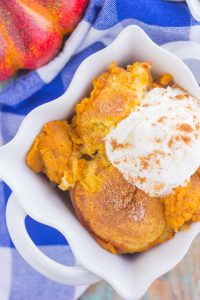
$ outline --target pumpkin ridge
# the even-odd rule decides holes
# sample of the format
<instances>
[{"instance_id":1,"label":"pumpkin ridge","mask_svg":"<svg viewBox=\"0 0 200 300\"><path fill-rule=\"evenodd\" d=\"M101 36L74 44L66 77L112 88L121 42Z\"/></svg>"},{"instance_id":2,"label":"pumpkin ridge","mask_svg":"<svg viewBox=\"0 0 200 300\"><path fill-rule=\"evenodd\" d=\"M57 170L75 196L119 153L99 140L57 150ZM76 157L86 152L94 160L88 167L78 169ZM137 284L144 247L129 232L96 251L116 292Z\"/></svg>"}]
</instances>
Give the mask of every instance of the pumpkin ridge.
<instances>
[{"instance_id":1,"label":"pumpkin ridge","mask_svg":"<svg viewBox=\"0 0 200 300\"><path fill-rule=\"evenodd\" d=\"M23 56L20 50L18 51L18 55L15 55L16 49L14 43L10 37L7 31L5 26L2 25L4 24L0 24L0 43L2 47L2 51L3 53L1 58L0 59L0 69L2 69L5 76L9 76L13 75L18 68L20 68L21 64L23 60ZM0 72L0 80L2 80L1 76L2 76Z\"/></svg>"},{"instance_id":2,"label":"pumpkin ridge","mask_svg":"<svg viewBox=\"0 0 200 300\"><path fill-rule=\"evenodd\" d=\"M35 1L33 2L31 2L27 0L16 0L25 7L26 7L32 11L42 16L42 18L45 18L49 23L53 23L55 25L53 26L59 27L59 23L58 25L52 13L47 7L45 7ZM60 28L59 28L60 30L62 29ZM58 28L57 30L59 31Z\"/></svg>"},{"instance_id":3,"label":"pumpkin ridge","mask_svg":"<svg viewBox=\"0 0 200 300\"><path fill-rule=\"evenodd\" d=\"M11 25L12 23L10 17L9 11L8 11L5 6L3 2L0 7L0 37L1 51L2 53L0 57L0 70L4 70L1 72L9 76L13 75L18 68L20 68L21 65L23 61L23 50L22 52L19 46L21 46L20 45L16 36L15 31ZM0 71L0 81L2 76ZM16 49L17 51L17 56L16 53Z\"/></svg>"},{"instance_id":4,"label":"pumpkin ridge","mask_svg":"<svg viewBox=\"0 0 200 300\"><path fill-rule=\"evenodd\" d=\"M18 32L21 40L21 45L23 45L24 51L24 55L23 62L21 66L28 69L33 69L47 62L52 56L56 54L61 44L62 37L60 33L56 31L56 28L52 22L26 5L22 1L16 0L10 0L5 4L10 10L12 7L12 19L15 26L16 32Z\"/></svg>"}]
</instances>

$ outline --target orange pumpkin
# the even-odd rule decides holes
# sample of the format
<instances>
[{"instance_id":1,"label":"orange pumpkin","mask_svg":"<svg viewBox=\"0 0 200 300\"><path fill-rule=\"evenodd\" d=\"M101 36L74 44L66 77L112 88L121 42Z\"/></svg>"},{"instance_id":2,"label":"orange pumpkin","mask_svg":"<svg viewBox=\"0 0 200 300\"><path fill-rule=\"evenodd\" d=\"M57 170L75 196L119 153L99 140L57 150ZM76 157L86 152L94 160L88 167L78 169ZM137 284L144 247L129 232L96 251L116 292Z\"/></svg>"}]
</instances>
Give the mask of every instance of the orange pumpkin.
<instances>
[{"instance_id":1,"label":"orange pumpkin","mask_svg":"<svg viewBox=\"0 0 200 300\"><path fill-rule=\"evenodd\" d=\"M45 64L53 58L57 54L60 49L62 44L63 36L70 33L77 24L82 15L88 1L89 0L0 0L0 80L6 80L15 73L18 69L35 69Z\"/></svg>"}]
</instances>

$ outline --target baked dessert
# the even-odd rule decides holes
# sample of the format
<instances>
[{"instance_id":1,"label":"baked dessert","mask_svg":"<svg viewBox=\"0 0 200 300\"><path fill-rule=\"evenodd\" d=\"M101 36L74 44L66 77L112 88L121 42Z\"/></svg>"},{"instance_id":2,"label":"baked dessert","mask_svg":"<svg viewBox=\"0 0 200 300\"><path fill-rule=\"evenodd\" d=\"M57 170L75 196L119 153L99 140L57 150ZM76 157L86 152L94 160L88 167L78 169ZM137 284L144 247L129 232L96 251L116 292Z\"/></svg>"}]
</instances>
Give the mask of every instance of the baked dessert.
<instances>
[{"instance_id":1,"label":"baked dessert","mask_svg":"<svg viewBox=\"0 0 200 300\"><path fill-rule=\"evenodd\" d=\"M200 221L200 155L196 151L200 145L200 113L197 100L184 90L173 83L173 77L169 74L165 74L155 81L150 73L151 63L137 62L125 68L120 68L113 62L107 72L100 75L93 82L93 90L89 96L76 105L76 112L70 123L65 120L50 122L44 125L40 133L36 138L27 156L27 164L35 173L43 173L64 191L70 190L71 199L77 215L80 221L89 231L102 247L113 253L130 253L144 251L173 237L176 232L187 228L191 222ZM181 166L182 170L175 171Z\"/></svg>"}]
</instances>

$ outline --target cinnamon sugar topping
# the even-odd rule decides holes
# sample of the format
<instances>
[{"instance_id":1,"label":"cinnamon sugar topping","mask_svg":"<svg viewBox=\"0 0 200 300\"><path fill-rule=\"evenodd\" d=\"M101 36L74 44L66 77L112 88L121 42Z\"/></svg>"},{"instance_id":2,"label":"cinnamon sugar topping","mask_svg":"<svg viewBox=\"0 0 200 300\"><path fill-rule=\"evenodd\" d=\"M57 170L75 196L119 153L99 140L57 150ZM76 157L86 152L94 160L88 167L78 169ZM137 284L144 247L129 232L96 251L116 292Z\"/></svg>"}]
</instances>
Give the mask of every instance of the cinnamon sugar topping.
<instances>
[{"instance_id":1,"label":"cinnamon sugar topping","mask_svg":"<svg viewBox=\"0 0 200 300\"><path fill-rule=\"evenodd\" d=\"M139 199L141 200L135 203L134 204L131 210L128 215L129 219L130 219L135 222L138 222L143 220L145 216L145 203L144 199Z\"/></svg>"}]
</instances>

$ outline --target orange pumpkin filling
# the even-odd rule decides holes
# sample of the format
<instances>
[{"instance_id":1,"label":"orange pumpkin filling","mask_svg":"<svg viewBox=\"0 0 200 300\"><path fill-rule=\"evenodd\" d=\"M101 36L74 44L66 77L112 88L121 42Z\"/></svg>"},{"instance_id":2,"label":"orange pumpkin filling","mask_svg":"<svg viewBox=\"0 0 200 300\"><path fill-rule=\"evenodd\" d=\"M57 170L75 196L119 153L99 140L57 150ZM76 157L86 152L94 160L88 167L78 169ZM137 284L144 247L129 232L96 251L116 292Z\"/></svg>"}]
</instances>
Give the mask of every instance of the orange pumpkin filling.
<instances>
[{"instance_id":1,"label":"orange pumpkin filling","mask_svg":"<svg viewBox=\"0 0 200 300\"><path fill-rule=\"evenodd\" d=\"M41 132L36 138L27 156L27 164L35 173L43 173L63 190L70 190L72 202L78 217L83 224L91 233L101 246L113 253L141 252L150 248L155 245L173 237L174 233L193 221L200 221L200 181L199 170L194 174L186 187L178 187L168 196L163 198L149 197L125 180L116 168L111 164L106 155L104 138L114 126L129 115L136 107L149 89L156 86L166 86L172 83L172 75L166 74L154 82L150 72L151 65L147 63L135 63L126 69L118 67L114 62L108 70L93 81L93 89L89 97L82 100L76 107L76 113L71 123L64 121L55 121L45 124Z\"/></svg>"}]
</instances>

